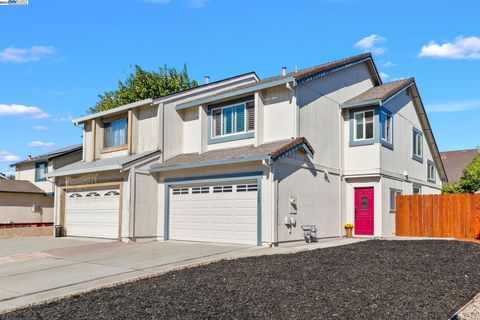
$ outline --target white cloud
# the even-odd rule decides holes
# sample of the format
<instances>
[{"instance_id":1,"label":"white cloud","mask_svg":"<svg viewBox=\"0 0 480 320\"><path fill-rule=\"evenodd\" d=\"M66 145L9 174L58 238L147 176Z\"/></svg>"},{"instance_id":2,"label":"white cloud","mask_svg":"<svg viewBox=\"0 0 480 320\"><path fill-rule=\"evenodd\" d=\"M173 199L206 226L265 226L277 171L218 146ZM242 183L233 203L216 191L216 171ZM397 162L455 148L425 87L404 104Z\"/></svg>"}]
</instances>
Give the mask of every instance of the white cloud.
<instances>
[{"instance_id":1,"label":"white cloud","mask_svg":"<svg viewBox=\"0 0 480 320\"><path fill-rule=\"evenodd\" d=\"M417 55L420 57L431 57L453 59L480 59L480 38L474 36L468 37L459 36L455 38L453 42L446 42L442 44L438 44L433 41L422 47L420 53Z\"/></svg>"},{"instance_id":2,"label":"white cloud","mask_svg":"<svg viewBox=\"0 0 480 320\"><path fill-rule=\"evenodd\" d=\"M37 119L41 119L49 117L47 113L41 109L37 107L31 106L18 105L14 104L8 105L4 104L0 104L0 116L19 116Z\"/></svg>"},{"instance_id":3,"label":"white cloud","mask_svg":"<svg viewBox=\"0 0 480 320\"><path fill-rule=\"evenodd\" d=\"M69 122L73 120L75 118L72 116L55 116L50 120L57 122Z\"/></svg>"},{"instance_id":4,"label":"white cloud","mask_svg":"<svg viewBox=\"0 0 480 320\"><path fill-rule=\"evenodd\" d=\"M380 55L384 54L387 52L387 48L383 47L379 47L378 45L386 42L386 38L383 37L379 35L373 34L369 36L367 36L358 41L354 46L363 50L372 52L373 54Z\"/></svg>"},{"instance_id":5,"label":"white cloud","mask_svg":"<svg viewBox=\"0 0 480 320\"><path fill-rule=\"evenodd\" d=\"M383 63L382 62L381 66L386 68L389 67L395 67L396 65L396 64L390 61L388 61Z\"/></svg>"},{"instance_id":6,"label":"white cloud","mask_svg":"<svg viewBox=\"0 0 480 320\"><path fill-rule=\"evenodd\" d=\"M49 148L54 146L56 145L52 142L33 141L32 141L27 144L27 147L36 148Z\"/></svg>"},{"instance_id":7,"label":"white cloud","mask_svg":"<svg viewBox=\"0 0 480 320\"><path fill-rule=\"evenodd\" d=\"M449 112L466 111L476 109L480 109L480 99L469 99L471 100L449 101L445 101L436 103L428 104L426 106L427 110L431 112Z\"/></svg>"},{"instance_id":8,"label":"white cloud","mask_svg":"<svg viewBox=\"0 0 480 320\"><path fill-rule=\"evenodd\" d=\"M43 131L48 130L48 127L40 125L36 125L38 126L33 126L32 129L34 130Z\"/></svg>"},{"instance_id":9,"label":"white cloud","mask_svg":"<svg viewBox=\"0 0 480 320\"><path fill-rule=\"evenodd\" d=\"M20 63L36 61L40 60L49 56L53 55L55 51L54 47L50 46L33 46L29 48L17 48L12 46L0 51L0 62L9 63Z\"/></svg>"},{"instance_id":10,"label":"white cloud","mask_svg":"<svg viewBox=\"0 0 480 320\"><path fill-rule=\"evenodd\" d=\"M8 152L4 151L0 151L0 162L11 162L18 161L20 158L18 156Z\"/></svg>"},{"instance_id":11,"label":"white cloud","mask_svg":"<svg viewBox=\"0 0 480 320\"><path fill-rule=\"evenodd\" d=\"M386 79L390 78L390 74L389 76L387 73L383 72L379 72L380 76L382 79L383 80L388 80Z\"/></svg>"}]
</instances>

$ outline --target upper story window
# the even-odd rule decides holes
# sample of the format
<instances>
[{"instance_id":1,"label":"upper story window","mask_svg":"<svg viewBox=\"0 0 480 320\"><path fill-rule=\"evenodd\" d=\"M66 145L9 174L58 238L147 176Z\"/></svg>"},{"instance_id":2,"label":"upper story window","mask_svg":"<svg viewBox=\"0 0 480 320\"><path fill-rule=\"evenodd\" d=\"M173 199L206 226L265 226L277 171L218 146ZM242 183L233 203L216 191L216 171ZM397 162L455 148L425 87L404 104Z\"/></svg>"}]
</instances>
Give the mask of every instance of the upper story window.
<instances>
[{"instance_id":1,"label":"upper story window","mask_svg":"<svg viewBox=\"0 0 480 320\"><path fill-rule=\"evenodd\" d=\"M213 107L210 111L210 130L209 143L214 143L249 138L253 138L255 126L255 108L254 101L245 101L223 106Z\"/></svg>"},{"instance_id":2,"label":"upper story window","mask_svg":"<svg viewBox=\"0 0 480 320\"><path fill-rule=\"evenodd\" d=\"M414 128L413 127L412 134L412 158L418 161L423 162L423 134L418 130Z\"/></svg>"},{"instance_id":3,"label":"upper story window","mask_svg":"<svg viewBox=\"0 0 480 320\"><path fill-rule=\"evenodd\" d=\"M127 118L122 118L120 119L112 120L112 121L104 123L104 148L110 148L122 146L127 145L128 138L127 137L128 126L128 122Z\"/></svg>"},{"instance_id":4,"label":"upper story window","mask_svg":"<svg viewBox=\"0 0 480 320\"><path fill-rule=\"evenodd\" d=\"M48 172L48 162L43 162L41 163L36 163L35 166L35 181L39 182L40 181L45 181L47 180L46 175Z\"/></svg>"},{"instance_id":5,"label":"upper story window","mask_svg":"<svg viewBox=\"0 0 480 320\"><path fill-rule=\"evenodd\" d=\"M212 109L212 119L213 117L212 126L212 136L215 137L243 133L254 130L255 121L254 106L254 101L250 101L241 104L230 106L216 108Z\"/></svg>"},{"instance_id":6,"label":"upper story window","mask_svg":"<svg viewBox=\"0 0 480 320\"><path fill-rule=\"evenodd\" d=\"M357 141L372 139L374 138L374 110L368 110L366 111L354 112L354 140Z\"/></svg>"},{"instance_id":7,"label":"upper story window","mask_svg":"<svg viewBox=\"0 0 480 320\"><path fill-rule=\"evenodd\" d=\"M393 134L393 119L392 115L382 110L381 115L381 140L389 144L392 144L393 138L392 140Z\"/></svg>"},{"instance_id":8,"label":"upper story window","mask_svg":"<svg viewBox=\"0 0 480 320\"><path fill-rule=\"evenodd\" d=\"M436 180L436 168L434 162L429 160L428 162L427 160L427 179L431 182L435 182Z\"/></svg>"}]
</instances>

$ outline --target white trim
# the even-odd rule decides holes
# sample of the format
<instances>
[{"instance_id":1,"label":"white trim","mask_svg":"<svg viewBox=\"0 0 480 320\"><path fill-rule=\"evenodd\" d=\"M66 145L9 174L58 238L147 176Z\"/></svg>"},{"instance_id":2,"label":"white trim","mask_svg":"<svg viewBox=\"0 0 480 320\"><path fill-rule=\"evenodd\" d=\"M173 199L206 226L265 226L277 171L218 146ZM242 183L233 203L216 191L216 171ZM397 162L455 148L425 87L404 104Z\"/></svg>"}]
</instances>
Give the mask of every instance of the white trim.
<instances>
[{"instance_id":1,"label":"white trim","mask_svg":"<svg viewBox=\"0 0 480 320\"><path fill-rule=\"evenodd\" d=\"M367 109L369 110L358 111L353 113L354 136L354 141L361 141L370 140L375 138L375 124L374 126L375 120L375 114L374 109ZM372 130L372 134L373 134L371 138L367 138L366 135L366 123L367 125L365 113L370 112L372 113L372 121L371 123L373 127ZM358 114L363 114L363 138L360 138L362 139L357 138L357 122L356 115Z\"/></svg>"}]
</instances>

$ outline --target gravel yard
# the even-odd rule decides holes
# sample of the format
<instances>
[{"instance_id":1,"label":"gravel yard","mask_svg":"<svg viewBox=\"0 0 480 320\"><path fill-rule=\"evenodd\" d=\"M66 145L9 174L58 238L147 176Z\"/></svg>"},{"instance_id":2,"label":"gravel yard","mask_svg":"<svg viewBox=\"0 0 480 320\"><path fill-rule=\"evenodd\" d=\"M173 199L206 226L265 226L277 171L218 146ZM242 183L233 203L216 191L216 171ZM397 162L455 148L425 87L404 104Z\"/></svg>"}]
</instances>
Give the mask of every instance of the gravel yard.
<instances>
[{"instance_id":1,"label":"gravel yard","mask_svg":"<svg viewBox=\"0 0 480 320\"><path fill-rule=\"evenodd\" d=\"M452 241L368 241L351 245L284 255L266 256L219 262L208 265L169 273L162 276L102 290L40 306L31 307L0 316L0 319L258 319L447 319L480 291L480 244Z\"/></svg>"}]
</instances>

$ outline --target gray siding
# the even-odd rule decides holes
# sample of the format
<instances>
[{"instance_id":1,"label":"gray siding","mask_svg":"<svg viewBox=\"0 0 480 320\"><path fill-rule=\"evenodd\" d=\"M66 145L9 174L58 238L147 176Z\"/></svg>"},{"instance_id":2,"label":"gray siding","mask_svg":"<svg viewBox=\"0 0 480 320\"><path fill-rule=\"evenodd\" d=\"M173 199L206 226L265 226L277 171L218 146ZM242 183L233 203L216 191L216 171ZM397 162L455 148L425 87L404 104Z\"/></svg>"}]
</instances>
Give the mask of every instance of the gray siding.
<instances>
[{"instance_id":1,"label":"gray siding","mask_svg":"<svg viewBox=\"0 0 480 320\"><path fill-rule=\"evenodd\" d=\"M340 150L342 148L341 139L341 113L339 108L342 103L374 86L366 62L361 64L303 83L296 88L297 103L300 109L299 120L299 130L300 136L306 137L312 145L316 152L314 160L314 163L326 166L332 168L339 168Z\"/></svg>"},{"instance_id":2,"label":"gray siding","mask_svg":"<svg viewBox=\"0 0 480 320\"><path fill-rule=\"evenodd\" d=\"M341 219L340 212L340 176L329 173L326 177L322 170L315 169L309 161L299 161L299 155L306 160L305 156L297 153L296 158L290 157L281 160L274 164L274 180L278 182L277 197L277 213L276 217L278 241L301 240L304 236L300 225L307 225L312 224L317 226L317 233L319 238L339 236ZM293 216L296 221L296 225L290 234L285 224L285 217ZM291 206L289 201L290 197L295 197L297 201L297 214L291 214Z\"/></svg>"},{"instance_id":3,"label":"gray siding","mask_svg":"<svg viewBox=\"0 0 480 320\"><path fill-rule=\"evenodd\" d=\"M151 237L153 238L157 236L158 200L158 184L155 178L149 174L137 173L135 177L135 189L134 200L135 206L134 229L134 237L140 238Z\"/></svg>"}]
</instances>

